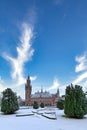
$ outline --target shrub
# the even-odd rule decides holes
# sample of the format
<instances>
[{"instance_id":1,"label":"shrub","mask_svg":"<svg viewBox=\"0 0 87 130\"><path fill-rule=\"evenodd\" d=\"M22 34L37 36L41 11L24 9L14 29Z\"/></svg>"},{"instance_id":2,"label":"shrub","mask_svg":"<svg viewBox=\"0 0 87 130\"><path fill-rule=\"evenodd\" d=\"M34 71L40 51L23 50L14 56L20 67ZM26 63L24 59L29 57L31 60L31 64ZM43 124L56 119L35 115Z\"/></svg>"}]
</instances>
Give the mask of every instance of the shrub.
<instances>
[{"instance_id":1,"label":"shrub","mask_svg":"<svg viewBox=\"0 0 87 130\"><path fill-rule=\"evenodd\" d=\"M67 86L66 90L65 101L64 113L69 117L78 118L83 118L83 117L87 112L87 110L86 105L87 107L86 102L86 97L83 91L81 86L77 85L73 86L72 84L68 86Z\"/></svg>"},{"instance_id":2,"label":"shrub","mask_svg":"<svg viewBox=\"0 0 87 130\"><path fill-rule=\"evenodd\" d=\"M1 111L5 113L3 114L11 114L15 112L15 111L19 109L17 97L15 93L9 88L7 88L4 92L3 90L3 95L1 103Z\"/></svg>"},{"instance_id":3,"label":"shrub","mask_svg":"<svg viewBox=\"0 0 87 130\"><path fill-rule=\"evenodd\" d=\"M57 108L61 109L60 110L64 109L64 100L60 99L57 101Z\"/></svg>"},{"instance_id":4,"label":"shrub","mask_svg":"<svg viewBox=\"0 0 87 130\"><path fill-rule=\"evenodd\" d=\"M42 108L44 108L44 103L41 103L40 106Z\"/></svg>"},{"instance_id":5,"label":"shrub","mask_svg":"<svg viewBox=\"0 0 87 130\"><path fill-rule=\"evenodd\" d=\"M38 101L34 101L33 107L34 109L38 109L39 107L38 103L36 102Z\"/></svg>"}]
</instances>

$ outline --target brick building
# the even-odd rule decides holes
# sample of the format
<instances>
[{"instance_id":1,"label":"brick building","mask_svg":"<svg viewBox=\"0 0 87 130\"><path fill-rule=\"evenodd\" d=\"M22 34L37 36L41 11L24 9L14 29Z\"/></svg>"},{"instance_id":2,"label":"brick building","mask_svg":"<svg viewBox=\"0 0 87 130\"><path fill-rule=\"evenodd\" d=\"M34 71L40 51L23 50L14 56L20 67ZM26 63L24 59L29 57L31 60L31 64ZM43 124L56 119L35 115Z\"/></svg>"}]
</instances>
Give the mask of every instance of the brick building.
<instances>
[{"instance_id":1,"label":"brick building","mask_svg":"<svg viewBox=\"0 0 87 130\"><path fill-rule=\"evenodd\" d=\"M28 105L33 105L34 101L37 101L39 103L37 104L45 103L43 104L47 106L51 106L55 105L59 98L59 88L55 94L51 94L47 91L43 91L43 89L41 89L40 93L39 91L34 93L33 95L32 92L32 88L31 83L29 75L26 81L25 88L25 104Z\"/></svg>"}]
</instances>

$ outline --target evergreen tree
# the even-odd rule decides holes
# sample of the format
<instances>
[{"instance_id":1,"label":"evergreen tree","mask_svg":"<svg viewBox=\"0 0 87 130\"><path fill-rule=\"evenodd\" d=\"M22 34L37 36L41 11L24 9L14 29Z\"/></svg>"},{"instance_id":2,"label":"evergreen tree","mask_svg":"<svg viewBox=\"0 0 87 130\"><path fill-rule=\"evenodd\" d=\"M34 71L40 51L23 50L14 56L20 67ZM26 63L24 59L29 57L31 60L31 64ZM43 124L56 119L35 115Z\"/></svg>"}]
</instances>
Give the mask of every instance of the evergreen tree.
<instances>
[{"instance_id":1,"label":"evergreen tree","mask_svg":"<svg viewBox=\"0 0 87 130\"><path fill-rule=\"evenodd\" d=\"M57 108L61 109L60 110L64 109L64 100L60 99L57 101Z\"/></svg>"},{"instance_id":2,"label":"evergreen tree","mask_svg":"<svg viewBox=\"0 0 87 130\"><path fill-rule=\"evenodd\" d=\"M1 111L5 113L6 114L11 114L15 112L15 111L19 109L18 102L17 98L16 93L15 93L9 88L7 88L4 92L3 90L3 95L1 103Z\"/></svg>"},{"instance_id":3,"label":"evergreen tree","mask_svg":"<svg viewBox=\"0 0 87 130\"><path fill-rule=\"evenodd\" d=\"M39 106L37 101L34 101L33 107L34 109L38 109L39 107Z\"/></svg>"},{"instance_id":4,"label":"evergreen tree","mask_svg":"<svg viewBox=\"0 0 87 130\"><path fill-rule=\"evenodd\" d=\"M43 101L40 105L41 108L44 108L44 104Z\"/></svg>"},{"instance_id":5,"label":"evergreen tree","mask_svg":"<svg viewBox=\"0 0 87 130\"><path fill-rule=\"evenodd\" d=\"M66 88L65 103L65 105L64 112L67 116L77 118L83 118L83 117L87 112L86 97L84 92L83 91L81 86L77 85L73 86L72 84L70 85Z\"/></svg>"}]
</instances>

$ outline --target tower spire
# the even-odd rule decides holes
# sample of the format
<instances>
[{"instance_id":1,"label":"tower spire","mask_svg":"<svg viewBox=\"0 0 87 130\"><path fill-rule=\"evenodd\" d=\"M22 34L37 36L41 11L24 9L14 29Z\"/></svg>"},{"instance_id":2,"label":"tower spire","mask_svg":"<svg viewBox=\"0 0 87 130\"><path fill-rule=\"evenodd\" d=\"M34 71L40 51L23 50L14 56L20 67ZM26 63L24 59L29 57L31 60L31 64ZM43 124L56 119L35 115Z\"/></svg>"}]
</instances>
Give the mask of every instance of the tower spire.
<instances>
[{"instance_id":1,"label":"tower spire","mask_svg":"<svg viewBox=\"0 0 87 130\"><path fill-rule=\"evenodd\" d=\"M30 76L28 74L27 83L27 84L25 85L30 86L31 81L30 80Z\"/></svg>"},{"instance_id":2,"label":"tower spire","mask_svg":"<svg viewBox=\"0 0 87 130\"><path fill-rule=\"evenodd\" d=\"M57 90L57 94L59 95L59 87Z\"/></svg>"}]
</instances>

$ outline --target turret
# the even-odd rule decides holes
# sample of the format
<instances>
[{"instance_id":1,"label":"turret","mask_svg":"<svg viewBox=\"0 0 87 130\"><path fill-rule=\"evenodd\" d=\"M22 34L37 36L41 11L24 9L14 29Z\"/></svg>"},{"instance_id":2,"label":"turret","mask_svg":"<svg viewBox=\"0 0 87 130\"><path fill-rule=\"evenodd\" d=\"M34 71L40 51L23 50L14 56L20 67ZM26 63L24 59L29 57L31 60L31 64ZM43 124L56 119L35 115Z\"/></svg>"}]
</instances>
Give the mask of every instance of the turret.
<instances>
[{"instance_id":1,"label":"turret","mask_svg":"<svg viewBox=\"0 0 87 130\"><path fill-rule=\"evenodd\" d=\"M59 87L57 90L57 95L60 95L59 91Z\"/></svg>"}]
</instances>

